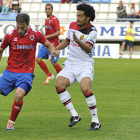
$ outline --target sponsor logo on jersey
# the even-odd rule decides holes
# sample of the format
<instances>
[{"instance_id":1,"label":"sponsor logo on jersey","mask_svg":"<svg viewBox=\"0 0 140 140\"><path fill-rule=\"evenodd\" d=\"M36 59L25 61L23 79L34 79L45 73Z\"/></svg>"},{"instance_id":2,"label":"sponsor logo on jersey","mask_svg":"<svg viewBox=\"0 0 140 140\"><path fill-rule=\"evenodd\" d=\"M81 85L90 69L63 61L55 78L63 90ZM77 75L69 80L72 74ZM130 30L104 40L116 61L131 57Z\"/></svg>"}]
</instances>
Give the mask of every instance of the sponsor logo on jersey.
<instances>
[{"instance_id":1,"label":"sponsor logo on jersey","mask_svg":"<svg viewBox=\"0 0 140 140\"><path fill-rule=\"evenodd\" d=\"M31 35L29 36L31 40L34 40L34 35Z\"/></svg>"},{"instance_id":2,"label":"sponsor logo on jersey","mask_svg":"<svg viewBox=\"0 0 140 140\"><path fill-rule=\"evenodd\" d=\"M34 45L29 45L31 46L25 45L19 45L18 43L17 48L18 49L32 49L33 50L34 49Z\"/></svg>"},{"instance_id":3,"label":"sponsor logo on jersey","mask_svg":"<svg viewBox=\"0 0 140 140\"><path fill-rule=\"evenodd\" d=\"M95 34L94 36L89 39L94 40L96 38Z\"/></svg>"},{"instance_id":4,"label":"sponsor logo on jersey","mask_svg":"<svg viewBox=\"0 0 140 140\"><path fill-rule=\"evenodd\" d=\"M80 47L78 44L73 41L70 41L70 45L77 47Z\"/></svg>"},{"instance_id":5,"label":"sponsor logo on jersey","mask_svg":"<svg viewBox=\"0 0 140 140\"><path fill-rule=\"evenodd\" d=\"M49 20L49 25L51 22L51 20Z\"/></svg>"},{"instance_id":6,"label":"sponsor logo on jersey","mask_svg":"<svg viewBox=\"0 0 140 140\"><path fill-rule=\"evenodd\" d=\"M17 41L17 37L16 39L15 37L13 41Z\"/></svg>"},{"instance_id":7,"label":"sponsor logo on jersey","mask_svg":"<svg viewBox=\"0 0 140 140\"><path fill-rule=\"evenodd\" d=\"M80 40L83 40L84 36L85 35L81 35L80 38Z\"/></svg>"},{"instance_id":8,"label":"sponsor logo on jersey","mask_svg":"<svg viewBox=\"0 0 140 140\"><path fill-rule=\"evenodd\" d=\"M45 28L53 29L52 28L52 26L45 26Z\"/></svg>"}]
</instances>

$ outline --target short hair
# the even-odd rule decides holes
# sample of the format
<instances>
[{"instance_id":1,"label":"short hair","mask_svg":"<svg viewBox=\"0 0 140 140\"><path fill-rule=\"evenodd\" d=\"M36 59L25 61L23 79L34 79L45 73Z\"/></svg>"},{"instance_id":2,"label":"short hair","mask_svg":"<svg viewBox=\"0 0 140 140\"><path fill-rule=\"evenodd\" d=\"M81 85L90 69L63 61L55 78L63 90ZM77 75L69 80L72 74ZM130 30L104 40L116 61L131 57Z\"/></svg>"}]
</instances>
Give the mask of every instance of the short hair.
<instances>
[{"instance_id":1,"label":"short hair","mask_svg":"<svg viewBox=\"0 0 140 140\"><path fill-rule=\"evenodd\" d=\"M134 22L135 21L131 21L129 22L133 24Z\"/></svg>"},{"instance_id":2,"label":"short hair","mask_svg":"<svg viewBox=\"0 0 140 140\"><path fill-rule=\"evenodd\" d=\"M85 11L84 12L84 16L85 15L90 17L90 21L93 21L95 18L95 11L93 7L87 4L83 3L78 5L77 6L77 10Z\"/></svg>"},{"instance_id":3,"label":"short hair","mask_svg":"<svg viewBox=\"0 0 140 140\"><path fill-rule=\"evenodd\" d=\"M44 6L46 7L47 6L51 6L52 10L53 9L53 5L49 3L48 3Z\"/></svg>"},{"instance_id":4,"label":"short hair","mask_svg":"<svg viewBox=\"0 0 140 140\"><path fill-rule=\"evenodd\" d=\"M19 13L16 18L16 22L21 23L26 23L28 25L30 21L30 18L28 14L23 13Z\"/></svg>"}]
</instances>

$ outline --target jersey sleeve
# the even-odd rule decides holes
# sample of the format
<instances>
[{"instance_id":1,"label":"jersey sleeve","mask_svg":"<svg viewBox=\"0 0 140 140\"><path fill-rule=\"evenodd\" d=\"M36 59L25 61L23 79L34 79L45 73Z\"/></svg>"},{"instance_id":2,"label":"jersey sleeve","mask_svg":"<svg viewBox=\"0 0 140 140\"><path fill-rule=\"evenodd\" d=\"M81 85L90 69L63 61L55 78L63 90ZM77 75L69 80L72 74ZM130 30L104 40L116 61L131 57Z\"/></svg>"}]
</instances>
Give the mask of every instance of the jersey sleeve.
<instances>
[{"instance_id":1,"label":"jersey sleeve","mask_svg":"<svg viewBox=\"0 0 140 140\"><path fill-rule=\"evenodd\" d=\"M38 42L42 43L40 44L45 44L46 40L47 40L43 34L41 32L37 31L38 38L39 38Z\"/></svg>"},{"instance_id":2,"label":"jersey sleeve","mask_svg":"<svg viewBox=\"0 0 140 140\"><path fill-rule=\"evenodd\" d=\"M55 16L53 20L54 24L54 27L56 31L59 30L60 30L60 25L59 21Z\"/></svg>"},{"instance_id":3,"label":"jersey sleeve","mask_svg":"<svg viewBox=\"0 0 140 140\"><path fill-rule=\"evenodd\" d=\"M97 31L94 31L94 30L90 32L86 40L86 42L92 44L90 45L94 46L97 38Z\"/></svg>"},{"instance_id":4,"label":"jersey sleeve","mask_svg":"<svg viewBox=\"0 0 140 140\"><path fill-rule=\"evenodd\" d=\"M70 30L71 23L69 26L69 30L68 28L66 39L69 40L70 40L70 32L71 28Z\"/></svg>"},{"instance_id":5,"label":"jersey sleeve","mask_svg":"<svg viewBox=\"0 0 140 140\"><path fill-rule=\"evenodd\" d=\"M6 34L2 42L0 47L3 49L5 49L9 44L9 36L10 35Z\"/></svg>"}]
</instances>

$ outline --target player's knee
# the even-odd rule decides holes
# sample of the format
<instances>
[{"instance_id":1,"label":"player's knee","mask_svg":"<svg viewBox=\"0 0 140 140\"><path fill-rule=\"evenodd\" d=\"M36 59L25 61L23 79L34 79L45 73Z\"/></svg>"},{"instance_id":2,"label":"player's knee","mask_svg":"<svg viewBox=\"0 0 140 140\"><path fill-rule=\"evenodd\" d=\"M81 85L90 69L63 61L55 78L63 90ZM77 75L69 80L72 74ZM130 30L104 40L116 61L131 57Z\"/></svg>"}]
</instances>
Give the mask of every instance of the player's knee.
<instances>
[{"instance_id":1,"label":"player's knee","mask_svg":"<svg viewBox=\"0 0 140 140\"><path fill-rule=\"evenodd\" d=\"M15 94L15 98L16 102L21 102L22 101L24 96L21 94Z\"/></svg>"},{"instance_id":2,"label":"player's knee","mask_svg":"<svg viewBox=\"0 0 140 140\"><path fill-rule=\"evenodd\" d=\"M82 88L81 86L81 92L82 90L83 94L85 94L91 91L89 89L91 88L83 86Z\"/></svg>"},{"instance_id":3,"label":"player's knee","mask_svg":"<svg viewBox=\"0 0 140 140\"><path fill-rule=\"evenodd\" d=\"M0 91L0 95L2 93L1 89Z\"/></svg>"},{"instance_id":4,"label":"player's knee","mask_svg":"<svg viewBox=\"0 0 140 140\"><path fill-rule=\"evenodd\" d=\"M61 85L56 81L55 86L56 89L60 89Z\"/></svg>"},{"instance_id":5,"label":"player's knee","mask_svg":"<svg viewBox=\"0 0 140 140\"><path fill-rule=\"evenodd\" d=\"M38 63L41 62L42 59L40 58L36 58L36 62Z\"/></svg>"},{"instance_id":6,"label":"player's knee","mask_svg":"<svg viewBox=\"0 0 140 140\"><path fill-rule=\"evenodd\" d=\"M56 90L65 88L65 86L63 86L61 82L57 80L56 79L55 88L58 89Z\"/></svg>"}]
</instances>

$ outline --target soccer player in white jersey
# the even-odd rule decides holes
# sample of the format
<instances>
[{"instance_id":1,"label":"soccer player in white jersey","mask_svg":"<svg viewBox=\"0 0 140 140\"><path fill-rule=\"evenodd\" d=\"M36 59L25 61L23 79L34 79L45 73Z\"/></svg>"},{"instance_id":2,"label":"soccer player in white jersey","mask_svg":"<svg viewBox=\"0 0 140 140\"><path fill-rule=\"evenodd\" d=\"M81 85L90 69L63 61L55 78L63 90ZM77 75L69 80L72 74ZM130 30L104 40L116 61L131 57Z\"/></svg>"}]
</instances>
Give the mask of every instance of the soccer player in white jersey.
<instances>
[{"instance_id":1,"label":"soccer player in white jersey","mask_svg":"<svg viewBox=\"0 0 140 140\"><path fill-rule=\"evenodd\" d=\"M69 29L68 30L66 39L62 41L62 43L57 46L55 50L61 50L65 48L69 45L70 47L68 57L68 59L64 62L62 71L58 73L55 85L58 94L60 98L60 100L64 105L68 111L70 111L72 118L71 116L70 122L68 126L71 127L75 125L82 119L75 109L73 104L72 103L70 95L66 88L71 85L77 80L80 84L80 86L81 90L85 97L88 106L92 117L91 121L91 125L89 129L90 130L98 130L101 126L101 124L99 120L97 115L97 111L96 100L91 89L94 75L94 67L93 69L94 61L92 55L92 49L94 46L96 41L97 33L96 28L89 22L95 20L95 11L93 7L87 4L82 3L84 4L81 4L77 5L77 21L75 22L70 23Z\"/></svg>"}]
</instances>

